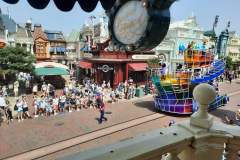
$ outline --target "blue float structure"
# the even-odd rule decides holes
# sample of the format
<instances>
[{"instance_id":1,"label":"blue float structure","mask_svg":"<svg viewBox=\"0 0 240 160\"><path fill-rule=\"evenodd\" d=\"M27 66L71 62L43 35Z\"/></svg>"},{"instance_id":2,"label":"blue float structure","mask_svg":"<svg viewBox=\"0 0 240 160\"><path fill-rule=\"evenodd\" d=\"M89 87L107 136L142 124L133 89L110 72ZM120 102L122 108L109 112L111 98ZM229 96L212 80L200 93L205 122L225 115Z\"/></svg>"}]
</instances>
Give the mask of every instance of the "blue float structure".
<instances>
[{"instance_id":1,"label":"blue float structure","mask_svg":"<svg viewBox=\"0 0 240 160\"><path fill-rule=\"evenodd\" d=\"M154 98L155 102L155 108L158 110L178 114L191 114L197 110L197 105L193 98L193 90L195 86L201 83L208 83L216 87L215 83L217 78L223 74L225 69L225 61L218 59L214 59L214 55L210 49L202 49L202 47L188 47L181 51L184 56L184 66L179 68L175 72L171 72L171 74L166 74L163 72L164 68L163 67L155 68L150 68L151 77L155 87L155 94ZM214 102L209 106L209 110L213 110L221 106L225 105L228 101L227 95L220 95L218 94ZM183 49L182 45L180 48Z\"/></svg>"}]
</instances>

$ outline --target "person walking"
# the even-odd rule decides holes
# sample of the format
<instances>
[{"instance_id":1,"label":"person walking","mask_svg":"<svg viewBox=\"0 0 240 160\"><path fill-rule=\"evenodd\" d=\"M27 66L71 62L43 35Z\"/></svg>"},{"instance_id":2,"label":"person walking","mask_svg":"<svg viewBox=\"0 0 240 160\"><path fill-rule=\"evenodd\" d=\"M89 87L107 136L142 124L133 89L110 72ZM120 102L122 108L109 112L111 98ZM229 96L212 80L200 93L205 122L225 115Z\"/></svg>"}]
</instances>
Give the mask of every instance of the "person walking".
<instances>
[{"instance_id":1,"label":"person walking","mask_svg":"<svg viewBox=\"0 0 240 160\"><path fill-rule=\"evenodd\" d=\"M231 85L232 82L232 75L230 74L229 73L228 78Z\"/></svg>"},{"instance_id":2,"label":"person walking","mask_svg":"<svg viewBox=\"0 0 240 160\"><path fill-rule=\"evenodd\" d=\"M107 118L104 116L105 112L105 105L102 99L100 94L98 93L96 94L97 98L96 96L96 102L100 112L99 124L101 124L103 120L107 121Z\"/></svg>"}]
</instances>

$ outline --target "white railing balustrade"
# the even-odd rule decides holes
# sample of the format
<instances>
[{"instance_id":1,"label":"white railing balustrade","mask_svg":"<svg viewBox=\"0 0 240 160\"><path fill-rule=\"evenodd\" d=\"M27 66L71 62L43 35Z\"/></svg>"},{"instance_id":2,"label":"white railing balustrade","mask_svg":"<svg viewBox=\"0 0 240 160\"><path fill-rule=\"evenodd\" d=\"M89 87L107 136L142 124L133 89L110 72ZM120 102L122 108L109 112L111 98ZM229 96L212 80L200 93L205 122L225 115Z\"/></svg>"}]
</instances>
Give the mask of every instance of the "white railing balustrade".
<instances>
[{"instance_id":1,"label":"white railing balustrade","mask_svg":"<svg viewBox=\"0 0 240 160\"><path fill-rule=\"evenodd\" d=\"M191 116L190 121L186 121L175 125L171 127L159 129L146 134L137 136L111 145L103 146L99 148L83 152L76 155L64 158L65 159L76 159L81 160L85 159L94 160L124 160L128 159L135 160L225 160L223 159L232 160L239 160L240 142L240 127L227 125L220 122L214 121L212 116L207 113L208 106L215 98L216 92L213 87L207 84L200 84L193 91L194 99L198 102L199 110Z\"/></svg>"}]
</instances>

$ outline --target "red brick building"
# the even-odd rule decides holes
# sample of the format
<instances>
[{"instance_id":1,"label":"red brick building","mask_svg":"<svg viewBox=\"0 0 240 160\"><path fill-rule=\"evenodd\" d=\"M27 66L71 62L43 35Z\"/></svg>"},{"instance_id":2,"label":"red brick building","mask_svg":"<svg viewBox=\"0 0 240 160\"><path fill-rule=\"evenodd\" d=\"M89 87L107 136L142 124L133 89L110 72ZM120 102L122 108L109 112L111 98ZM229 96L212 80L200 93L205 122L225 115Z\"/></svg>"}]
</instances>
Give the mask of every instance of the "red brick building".
<instances>
[{"instance_id":1,"label":"red brick building","mask_svg":"<svg viewBox=\"0 0 240 160\"><path fill-rule=\"evenodd\" d=\"M81 78L83 78L85 74L89 77L93 78L98 83L102 83L103 80L107 81L106 82L110 81L112 86L115 87L121 82L123 82L129 79L130 78L134 79L134 83L144 84L147 80L147 59L155 57L155 55L153 52L145 53L134 53L128 52L112 51L114 52L101 50L101 51L96 52L92 53L85 53L79 64L79 65L81 69Z\"/></svg>"}]
</instances>

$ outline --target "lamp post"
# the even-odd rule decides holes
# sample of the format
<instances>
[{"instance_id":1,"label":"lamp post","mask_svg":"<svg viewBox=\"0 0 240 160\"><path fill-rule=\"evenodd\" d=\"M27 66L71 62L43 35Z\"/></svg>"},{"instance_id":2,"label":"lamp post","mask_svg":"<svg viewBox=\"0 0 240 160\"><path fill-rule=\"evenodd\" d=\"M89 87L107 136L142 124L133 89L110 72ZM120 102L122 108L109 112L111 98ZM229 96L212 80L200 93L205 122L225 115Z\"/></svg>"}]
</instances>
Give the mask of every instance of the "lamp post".
<instances>
[{"instance_id":1,"label":"lamp post","mask_svg":"<svg viewBox=\"0 0 240 160\"><path fill-rule=\"evenodd\" d=\"M92 41L93 39L92 43L94 44L95 35L93 34L95 34L94 27L94 19L95 19L97 18L93 15L92 14L89 18L92 24Z\"/></svg>"},{"instance_id":2,"label":"lamp post","mask_svg":"<svg viewBox=\"0 0 240 160\"><path fill-rule=\"evenodd\" d=\"M76 70L76 79L79 83L79 79L80 75L79 76L80 72L79 67L80 53L80 41L81 39L80 34L77 42L77 46L76 49L77 47L76 52L76 64L75 62Z\"/></svg>"}]
</instances>

